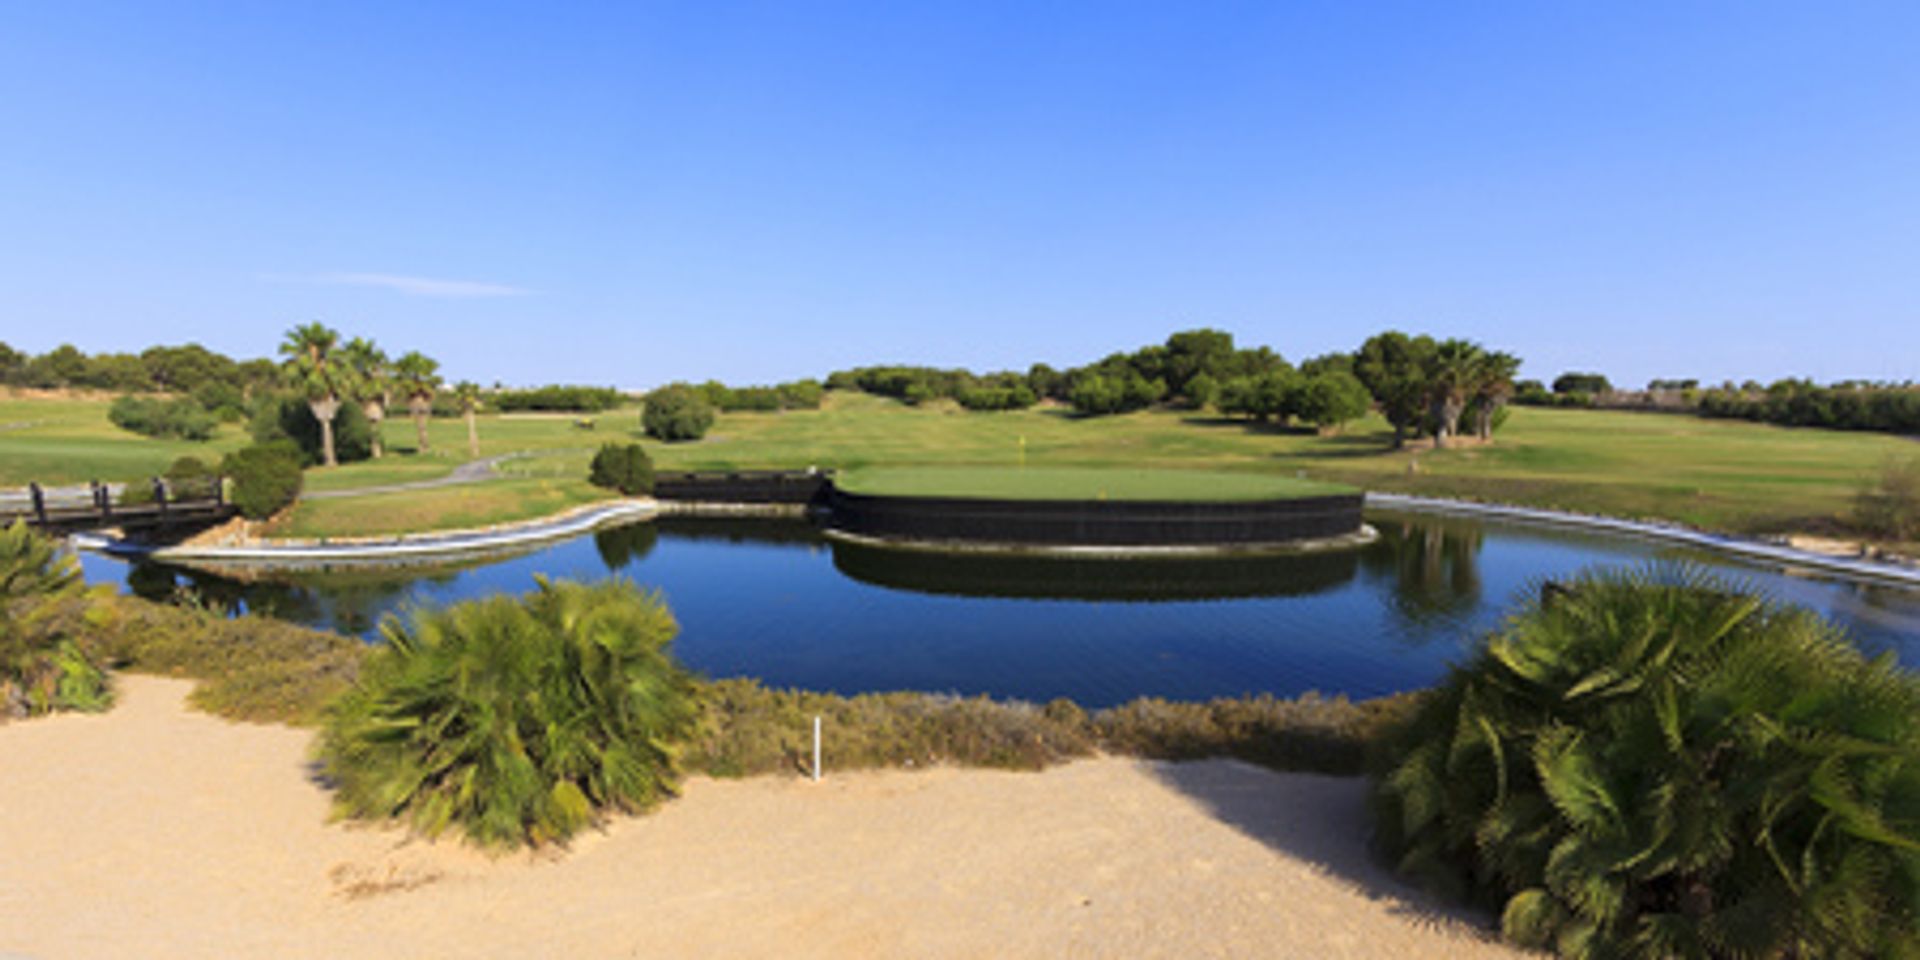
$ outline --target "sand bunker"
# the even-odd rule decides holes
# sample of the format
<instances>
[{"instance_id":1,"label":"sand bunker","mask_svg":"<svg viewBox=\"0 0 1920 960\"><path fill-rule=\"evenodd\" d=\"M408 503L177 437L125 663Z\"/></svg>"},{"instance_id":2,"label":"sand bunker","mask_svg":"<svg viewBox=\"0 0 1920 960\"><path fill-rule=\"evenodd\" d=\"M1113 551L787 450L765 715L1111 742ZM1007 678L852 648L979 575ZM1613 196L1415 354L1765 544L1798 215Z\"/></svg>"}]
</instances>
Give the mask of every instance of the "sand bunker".
<instances>
[{"instance_id":1,"label":"sand bunker","mask_svg":"<svg viewBox=\"0 0 1920 960\"><path fill-rule=\"evenodd\" d=\"M1226 761L1171 765L1102 758L1035 774L951 770L837 775L820 784L781 778L689 782L683 797L648 817L621 820L559 855L493 859L455 844L409 842L401 832L327 824L327 796L307 778L306 731L230 723L185 709L183 681L122 677L122 704L105 716L64 716L0 726L0 958L351 957L1508 957L1520 955L1420 903L1365 857L1361 781L1274 773Z\"/></svg>"}]
</instances>

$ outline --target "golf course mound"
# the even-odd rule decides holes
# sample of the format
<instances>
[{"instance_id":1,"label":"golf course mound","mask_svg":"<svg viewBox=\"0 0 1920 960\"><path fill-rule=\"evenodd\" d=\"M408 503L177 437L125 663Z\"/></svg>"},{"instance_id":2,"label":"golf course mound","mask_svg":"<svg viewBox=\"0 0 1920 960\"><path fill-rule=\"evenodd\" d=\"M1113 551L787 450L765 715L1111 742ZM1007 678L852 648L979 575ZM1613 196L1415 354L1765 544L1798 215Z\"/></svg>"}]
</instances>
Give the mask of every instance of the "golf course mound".
<instances>
[{"instance_id":1,"label":"golf course mound","mask_svg":"<svg viewBox=\"0 0 1920 960\"><path fill-rule=\"evenodd\" d=\"M826 499L826 525L830 536L877 545L944 550L1065 552L1087 554L1296 550L1353 545L1367 539L1360 490L1338 485L1262 474L1143 469L902 467L853 469L836 477Z\"/></svg>"}]
</instances>

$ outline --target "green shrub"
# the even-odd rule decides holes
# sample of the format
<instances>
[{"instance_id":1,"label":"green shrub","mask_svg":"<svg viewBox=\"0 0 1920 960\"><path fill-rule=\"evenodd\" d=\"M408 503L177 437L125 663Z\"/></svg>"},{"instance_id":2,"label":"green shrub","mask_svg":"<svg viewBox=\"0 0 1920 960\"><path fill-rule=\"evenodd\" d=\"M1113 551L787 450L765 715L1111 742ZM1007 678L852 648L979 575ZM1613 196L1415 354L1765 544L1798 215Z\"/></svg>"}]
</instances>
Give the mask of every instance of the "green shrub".
<instances>
[{"instance_id":1,"label":"green shrub","mask_svg":"<svg viewBox=\"0 0 1920 960\"><path fill-rule=\"evenodd\" d=\"M77 557L60 552L56 545L18 521L0 532L0 720L67 709L94 711L106 709L112 698L104 673L75 638L89 625L101 619L95 607L105 590L91 591L85 586Z\"/></svg>"},{"instance_id":2,"label":"green shrub","mask_svg":"<svg viewBox=\"0 0 1920 960\"><path fill-rule=\"evenodd\" d=\"M162 475L168 486L170 499L201 498L211 495L213 485L218 479L219 473L195 456L183 456L175 460ZM122 505L140 505L153 503L155 498L151 477L138 477L124 483L116 502Z\"/></svg>"},{"instance_id":3,"label":"green shrub","mask_svg":"<svg viewBox=\"0 0 1920 960\"><path fill-rule=\"evenodd\" d=\"M671 442L697 439L703 436L711 426L715 418L714 410L697 389L683 384L674 384L655 390L648 395L642 417L642 424L647 434L663 441Z\"/></svg>"},{"instance_id":4,"label":"green shrub","mask_svg":"<svg viewBox=\"0 0 1920 960\"><path fill-rule=\"evenodd\" d=\"M638 444L609 443L602 446L591 461L589 481L595 486L617 490L628 497L652 493L654 474L653 465L645 450Z\"/></svg>"},{"instance_id":5,"label":"green shrub","mask_svg":"<svg viewBox=\"0 0 1920 960\"><path fill-rule=\"evenodd\" d=\"M196 679L189 702L215 715L244 721L310 724L320 720L323 706L348 687L369 647L356 638L300 626L262 614L229 617L202 606L159 603L122 595L102 600L111 616L82 633L82 645L94 659L127 670Z\"/></svg>"},{"instance_id":6,"label":"green shrub","mask_svg":"<svg viewBox=\"0 0 1920 960\"><path fill-rule=\"evenodd\" d=\"M1500 908L1510 938L1572 957L1894 957L1920 952L1920 684L1886 656L1869 663L1837 630L1807 611L1775 604L1684 569L1591 574L1528 605L1421 705L1388 742L1377 787L1379 840L1402 869Z\"/></svg>"},{"instance_id":7,"label":"green shrub","mask_svg":"<svg viewBox=\"0 0 1920 960\"><path fill-rule=\"evenodd\" d=\"M676 745L691 735L700 715L694 682L667 652L677 627L663 603L621 580L589 585L541 580L538 590L517 598L505 595L415 613L407 626L391 618L381 627L387 645L366 658L356 684L329 709L317 752L342 812L359 818L405 818L429 836L455 825L476 843L498 847L556 842L591 824L606 810L638 811L672 793Z\"/></svg>"},{"instance_id":8,"label":"green shrub","mask_svg":"<svg viewBox=\"0 0 1920 960\"><path fill-rule=\"evenodd\" d=\"M1277 769L1352 774L1364 769L1366 752L1379 731L1409 710L1413 698L1403 697L1357 703L1311 695L1287 701L1265 696L1188 703L1146 698L1090 714L1071 701L1057 700L1045 705L910 692L871 693L854 696L769 688L753 679L724 679L707 685L708 719L686 756L690 767L717 776L804 772L810 762L812 717L824 718L824 765L830 770L951 764L1034 770L1100 751L1154 759L1187 760L1226 755Z\"/></svg>"},{"instance_id":9,"label":"green shrub","mask_svg":"<svg viewBox=\"0 0 1920 960\"><path fill-rule=\"evenodd\" d=\"M232 481L231 500L242 515L253 520L267 519L293 503L298 497L303 485L302 465L299 451L286 441L269 443L257 443L230 454L222 461L221 472Z\"/></svg>"},{"instance_id":10,"label":"green shrub","mask_svg":"<svg viewBox=\"0 0 1920 960\"><path fill-rule=\"evenodd\" d=\"M1300 382L1292 404L1292 413L1307 423L1323 430L1336 429L1347 422L1365 416L1373 401L1365 386L1351 373L1334 370L1306 378Z\"/></svg>"},{"instance_id":11,"label":"green shrub","mask_svg":"<svg viewBox=\"0 0 1920 960\"><path fill-rule=\"evenodd\" d=\"M530 411L555 411L595 413L613 409L623 402L624 396L615 388L562 385L550 385L531 389L498 390L490 398L493 408L503 412Z\"/></svg>"},{"instance_id":12,"label":"green shrub","mask_svg":"<svg viewBox=\"0 0 1920 960\"><path fill-rule=\"evenodd\" d=\"M158 438L176 438L194 441L210 440L219 421L192 396L169 399L146 396L122 395L109 407L109 420L121 428L146 436Z\"/></svg>"}]
</instances>

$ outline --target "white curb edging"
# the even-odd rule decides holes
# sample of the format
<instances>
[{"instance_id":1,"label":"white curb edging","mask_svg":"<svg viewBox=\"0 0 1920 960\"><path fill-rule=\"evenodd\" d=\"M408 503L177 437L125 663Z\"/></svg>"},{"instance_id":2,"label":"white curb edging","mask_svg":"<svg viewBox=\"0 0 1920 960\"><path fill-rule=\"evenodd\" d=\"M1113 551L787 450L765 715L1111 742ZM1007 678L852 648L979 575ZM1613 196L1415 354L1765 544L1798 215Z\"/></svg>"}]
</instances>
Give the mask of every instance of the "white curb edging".
<instances>
[{"instance_id":1,"label":"white curb edging","mask_svg":"<svg viewBox=\"0 0 1920 960\"><path fill-rule=\"evenodd\" d=\"M240 546L176 546L149 548L93 534L74 535L73 542L79 547L118 556L142 556L165 560L232 561L288 561L371 560L480 552L578 535L615 522L649 519L659 512L657 503L649 498L578 508L560 516L487 529L398 536L388 539L268 543Z\"/></svg>"},{"instance_id":2,"label":"white curb edging","mask_svg":"<svg viewBox=\"0 0 1920 960\"><path fill-rule=\"evenodd\" d=\"M1824 571L1855 578L1920 589L1920 568L1870 560L1829 556L1780 545L1695 530L1683 526L1542 509L1386 493L1368 492L1365 496L1365 506L1421 513L1492 518L1532 524L1593 530L1676 543L1780 565Z\"/></svg>"}]
</instances>

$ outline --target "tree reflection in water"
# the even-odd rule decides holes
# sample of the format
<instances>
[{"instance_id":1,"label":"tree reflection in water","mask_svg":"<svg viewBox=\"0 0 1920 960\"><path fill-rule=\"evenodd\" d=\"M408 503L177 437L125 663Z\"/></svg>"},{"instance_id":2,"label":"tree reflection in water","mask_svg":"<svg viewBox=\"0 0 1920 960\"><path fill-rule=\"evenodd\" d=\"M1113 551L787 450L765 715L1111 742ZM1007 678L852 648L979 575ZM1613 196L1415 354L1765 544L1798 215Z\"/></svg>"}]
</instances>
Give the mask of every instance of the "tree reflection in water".
<instances>
[{"instance_id":1,"label":"tree reflection in water","mask_svg":"<svg viewBox=\"0 0 1920 960\"><path fill-rule=\"evenodd\" d=\"M1391 581L1389 609L1407 624L1421 627L1469 618L1481 604L1483 589L1479 561L1484 541L1483 527L1475 521L1427 516L1380 514L1368 518L1379 533L1379 540L1366 549L1362 562L1370 574Z\"/></svg>"}]
</instances>

